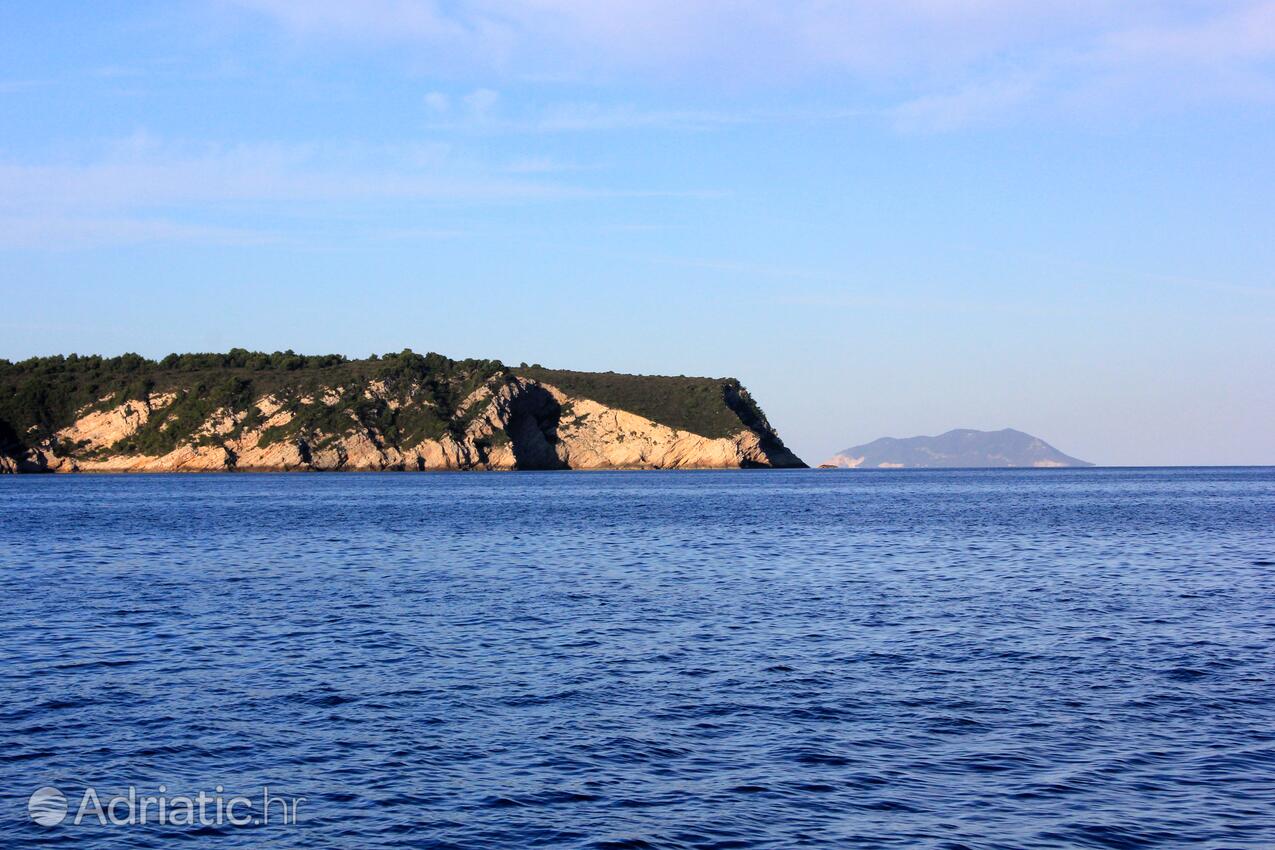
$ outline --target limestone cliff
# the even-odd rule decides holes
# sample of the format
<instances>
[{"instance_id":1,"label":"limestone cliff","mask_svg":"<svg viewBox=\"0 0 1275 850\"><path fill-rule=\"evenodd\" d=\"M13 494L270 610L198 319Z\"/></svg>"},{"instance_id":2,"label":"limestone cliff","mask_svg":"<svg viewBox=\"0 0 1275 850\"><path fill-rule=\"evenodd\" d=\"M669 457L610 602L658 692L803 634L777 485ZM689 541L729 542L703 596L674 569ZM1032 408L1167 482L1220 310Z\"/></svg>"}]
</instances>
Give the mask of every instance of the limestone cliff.
<instances>
[{"instance_id":1,"label":"limestone cliff","mask_svg":"<svg viewBox=\"0 0 1275 850\"><path fill-rule=\"evenodd\" d=\"M215 375L158 370L141 383L96 397L59 420L55 413L44 412L45 426L0 420L0 472L153 472L347 470L683 469L804 466L785 446L743 388L730 379L641 379L671 382L651 409L663 414L678 387L693 387L681 422L666 423L577 394L533 376L535 369L509 369L493 361L429 361L407 352L374 361L344 361L329 367L301 368L293 381L284 373ZM623 376L608 375L602 388L626 387ZM676 425L699 422L702 433ZM645 406L640 393L629 406Z\"/></svg>"}]
</instances>

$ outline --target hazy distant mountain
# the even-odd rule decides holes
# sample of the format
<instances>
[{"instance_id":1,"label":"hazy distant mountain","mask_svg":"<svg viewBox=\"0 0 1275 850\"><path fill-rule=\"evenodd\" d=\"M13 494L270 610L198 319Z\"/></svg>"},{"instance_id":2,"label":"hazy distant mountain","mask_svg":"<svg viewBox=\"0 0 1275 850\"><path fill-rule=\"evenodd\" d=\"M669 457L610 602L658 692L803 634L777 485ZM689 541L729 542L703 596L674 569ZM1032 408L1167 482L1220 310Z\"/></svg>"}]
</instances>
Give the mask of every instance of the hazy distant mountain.
<instances>
[{"instance_id":1,"label":"hazy distant mountain","mask_svg":"<svg viewBox=\"0 0 1275 850\"><path fill-rule=\"evenodd\" d=\"M827 468L866 469L877 468L962 468L995 467L1087 467L1093 464L1068 456L1037 437L1009 428L997 431L981 431L970 429L956 429L938 436L921 436L903 439L886 437L841 451L820 466Z\"/></svg>"}]
</instances>

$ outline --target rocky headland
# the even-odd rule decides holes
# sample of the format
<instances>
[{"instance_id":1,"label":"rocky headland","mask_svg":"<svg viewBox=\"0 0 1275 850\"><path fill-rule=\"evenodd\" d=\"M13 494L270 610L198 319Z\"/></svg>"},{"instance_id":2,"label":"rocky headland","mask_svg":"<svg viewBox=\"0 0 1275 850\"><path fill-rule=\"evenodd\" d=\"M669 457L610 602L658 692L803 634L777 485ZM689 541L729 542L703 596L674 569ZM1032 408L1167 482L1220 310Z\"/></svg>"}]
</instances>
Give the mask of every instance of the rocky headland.
<instances>
[{"instance_id":1,"label":"rocky headland","mask_svg":"<svg viewBox=\"0 0 1275 850\"><path fill-rule=\"evenodd\" d=\"M227 354L172 355L158 362L131 355L114 358L69 356L0 363L0 472L140 472L402 470L700 469L805 466L785 445L738 380L574 372L405 352L360 360L235 350Z\"/></svg>"}]
</instances>

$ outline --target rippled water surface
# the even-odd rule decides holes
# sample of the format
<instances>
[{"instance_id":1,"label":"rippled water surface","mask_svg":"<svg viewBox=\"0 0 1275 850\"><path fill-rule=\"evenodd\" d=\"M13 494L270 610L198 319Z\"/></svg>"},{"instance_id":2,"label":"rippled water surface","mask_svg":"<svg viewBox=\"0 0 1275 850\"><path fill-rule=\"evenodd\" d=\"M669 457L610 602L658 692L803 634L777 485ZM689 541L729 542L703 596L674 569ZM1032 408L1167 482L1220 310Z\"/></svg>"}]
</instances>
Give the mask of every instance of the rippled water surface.
<instances>
[{"instance_id":1,"label":"rippled water surface","mask_svg":"<svg viewBox=\"0 0 1275 850\"><path fill-rule=\"evenodd\" d=\"M11 477L0 481L0 845L102 848L168 846L366 848L1073 848L1275 847L1275 469L849 473L783 472ZM26 798L41 785L59 788L77 808L82 791L155 793L161 783L171 794L203 790L304 796L295 826L35 825Z\"/></svg>"}]
</instances>

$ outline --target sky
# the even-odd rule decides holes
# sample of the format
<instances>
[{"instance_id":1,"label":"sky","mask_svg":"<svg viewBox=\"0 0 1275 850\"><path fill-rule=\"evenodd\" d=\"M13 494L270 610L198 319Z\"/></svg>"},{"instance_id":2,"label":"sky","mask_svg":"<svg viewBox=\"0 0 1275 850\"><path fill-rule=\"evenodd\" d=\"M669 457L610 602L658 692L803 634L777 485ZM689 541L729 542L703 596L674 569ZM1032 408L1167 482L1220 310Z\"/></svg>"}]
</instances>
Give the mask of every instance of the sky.
<instances>
[{"instance_id":1,"label":"sky","mask_svg":"<svg viewBox=\"0 0 1275 850\"><path fill-rule=\"evenodd\" d=\"M586 370L740 377L788 443L812 465L853 444L964 427L1023 429L1082 459L1110 465L1275 464L1275 0L646 0L199 0L68 2L0 3L0 359L64 353L145 354L242 348L359 355L405 349Z\"/></svg>"}]
</instances>

